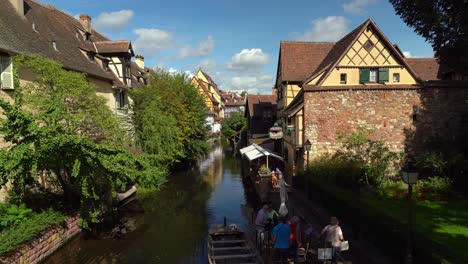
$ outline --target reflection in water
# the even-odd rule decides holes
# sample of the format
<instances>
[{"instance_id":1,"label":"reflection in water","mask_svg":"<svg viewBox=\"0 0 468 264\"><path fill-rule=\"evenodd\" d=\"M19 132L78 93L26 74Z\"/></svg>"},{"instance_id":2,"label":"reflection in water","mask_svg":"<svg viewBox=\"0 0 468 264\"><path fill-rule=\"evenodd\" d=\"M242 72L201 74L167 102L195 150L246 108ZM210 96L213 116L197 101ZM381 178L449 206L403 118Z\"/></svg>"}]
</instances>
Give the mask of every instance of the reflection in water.
<instances>
[{"instance_id":1,"label":"reflection in water","mask_svg":"<svg viewBox=\"0 0 468 264\"><path fill-rule=\"evenodd\" d=\"M129 233L120 240L114 240L107 237L86 240L82 237L78 237L66 245L46 261L46 263L206 263L207 256L206 243L207 230L210 224L223 222L223 218L227 217L228 221L248 228L248 221L244 213L246 201L241 174L240 161L234 159L219 147L209 154L206 159L199 163L199 169L194 169L173 175L160 192L144 196L141 201L145 210L144 214L129 217L135 219L137 229Z\"/></svg>"}]
</instances>

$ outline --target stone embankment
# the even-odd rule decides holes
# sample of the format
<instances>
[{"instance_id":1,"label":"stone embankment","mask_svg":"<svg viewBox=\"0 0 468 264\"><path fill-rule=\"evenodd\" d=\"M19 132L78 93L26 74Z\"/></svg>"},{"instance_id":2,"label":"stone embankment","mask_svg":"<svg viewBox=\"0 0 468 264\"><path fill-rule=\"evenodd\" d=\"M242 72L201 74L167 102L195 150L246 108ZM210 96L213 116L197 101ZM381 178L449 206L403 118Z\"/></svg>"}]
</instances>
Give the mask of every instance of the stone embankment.
<instances>
[{"instance_id":1,"label":"stone embankment","mask_svg":"<svg viewBox=\"0 0 468 264\"><path fill-rule=\"evenodd\" d=\"M0 256L0 263L5 264L24 264L22 263L34 264L39 262L51 254L67 241L81 231L80 227L78 225L78 216L70 216L66 218L64 225L50 228L46 230L39 236L19 247L13 252L5 256Z\"/></svg>"}]
</instances>

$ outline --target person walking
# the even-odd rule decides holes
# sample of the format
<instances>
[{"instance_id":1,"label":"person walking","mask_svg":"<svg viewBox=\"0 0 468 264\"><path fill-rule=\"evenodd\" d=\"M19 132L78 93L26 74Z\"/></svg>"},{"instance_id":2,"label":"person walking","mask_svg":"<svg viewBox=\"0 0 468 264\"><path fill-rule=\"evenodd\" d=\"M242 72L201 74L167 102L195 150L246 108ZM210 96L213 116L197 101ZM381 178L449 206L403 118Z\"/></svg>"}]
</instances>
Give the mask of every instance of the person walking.
<instances>
[{"instance_id":1,"label":"person walking","mask_svg":"<svg viewBox=\"0 0 468 264\"><path fill-rule=\"evenodd\" d=\"M265 233L264 235L265 230L265 226L269 224L270 222L268 218L269 209L270 209L269 205L265 202L262 207L258 212L255 221L257 237L257 248L260 244L261 247L263 244L264 239Z\"/></svg>"},{"instance_id":2,"label":"person walking","mask_svg":"<svg viewBox=\"0 0 468 264\"><path fill-rule=\"evenodd\" d=\"M298 216L293 216L288 223L291 229L290 242L290 246L292 253L293 251L294 259L294 263L298 263L298 250L301 243L301 241L300 220Z\"/></svg>"},{"instance_id":3,"label":"person walking","mask_svg":"<svg viewBox=\"0 0 468 264\"><path fill-rule=\"evenodd\" d=\"M325 246L331 246L332 248L332 264L336 264L337 258L337 256L340 252L341 241L345 240L344 239L342 231L340 226L337 217L331 217L331 220L329 225L328 225L322 230L321 235L325 237L325 242L327 245Z\"/></svg>"},{"instance_id":4,"label":"person walking","mask_svg":"<svg viewBox=\"0 0 468 264\"><path fill-rule=\"evenodd\" d=\"M275 226L273 230L274 256L274 260L283 262L284 260L286 263L288 255L290 246L290 241L291 229L285 222L285 218L283 217L279 217L278 221L279 221L278 225Z\"/></svg>"}]
</instances>

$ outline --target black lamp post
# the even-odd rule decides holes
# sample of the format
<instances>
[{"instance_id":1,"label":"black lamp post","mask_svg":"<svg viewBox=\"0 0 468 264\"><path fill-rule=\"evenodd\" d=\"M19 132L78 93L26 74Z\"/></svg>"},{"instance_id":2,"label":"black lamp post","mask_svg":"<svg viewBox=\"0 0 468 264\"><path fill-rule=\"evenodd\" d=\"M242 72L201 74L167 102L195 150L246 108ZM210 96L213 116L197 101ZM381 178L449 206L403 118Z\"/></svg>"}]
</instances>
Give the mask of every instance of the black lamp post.
<instances>
[{"instance_id":1,"label":"black lamp post","mask_svg":"<svg viewBox=\"0 0 468 264\"><path fill-rule=\"evenodd\" d=\"M409 264L413 263L412 252L412 236L413 238L412 229L412 187L416 182L418 178L418 173L412 161L408 161L403 167L401 172L401 176L403 180L408 186L408 227L407 248L406 263Z\"/></svg>"},{"instance_id":2,"label":"black lamp post","mask_svg":"<svg viewBox=\"0 0 468 264\"><path fill-rule=\"evenodd\" d=\"M308 138L307 140L304 144L304 147L307 153L307 169L309 166L309 151L311 150L312 144Z\"/></svg>"}]
</instances>

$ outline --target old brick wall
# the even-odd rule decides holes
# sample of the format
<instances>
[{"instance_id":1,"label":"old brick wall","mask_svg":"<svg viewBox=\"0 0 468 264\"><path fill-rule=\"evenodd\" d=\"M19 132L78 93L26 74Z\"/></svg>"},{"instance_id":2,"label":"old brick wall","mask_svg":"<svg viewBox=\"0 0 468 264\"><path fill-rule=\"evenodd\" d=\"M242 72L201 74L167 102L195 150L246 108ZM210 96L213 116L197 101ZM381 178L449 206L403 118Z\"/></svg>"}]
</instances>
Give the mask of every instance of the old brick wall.
<instances>
[{"instance_id":1,"label":"old brick wall","mask_svg":"<svg viewBox=\"0 0 468 264\"><path fill-rule=\"evenodd\" d=\"M427 147L427 141L432 137L438 137L442 143L451 148L458 148L461 153L468 151L467 138L465 134L468 129L468 86L459 86L439 87L435 86L418 89L371 90L354 90L310 92L304 94L304 112L305 140L309 139L313 144L310 154L310 159L324 153L334 153L340 146L336 139L337 133L350 131L361 125L371 128L375 130L374 138L384 140L392 149L401 151L405 149L415 152L424 151Z\"/></svg>"},{"instance_id":2,"label":"old brick wall","mask_svg":"<svg viewBox=\"0 0 468 264\"><path fill-rule=\"evenodd\" d=\"M408 130L414 130L413 119L413 111L421 106L419 91L415 89L400 89L398 90L359 90L325 91L305 93L304 104L305 116L304 120L305 130L305 140L309 139L313 144L310 154L311 158L324 153L334 153L340 146L336 139L338 132L347 132L361 125L375 130L374 137L385 141L392 148L396 150L403 150L406 138L406 134Z\"/></svg>"},{"instance_id":3,"label":"old brick wall","mask_svg":"<svg viewBox=\"0 0 468 264\"><path fill-rule=\"evenodd\" d=\"M16 251L4 256L0 257L0 263L16 264L29 263L33 264L39 262L51 254L72 237L80 232L81 230L78 225L78 216L68 216L64 227L57 227L51 228L45 231L38 237L19 247Z\"/></svg>"}]
</instances>

